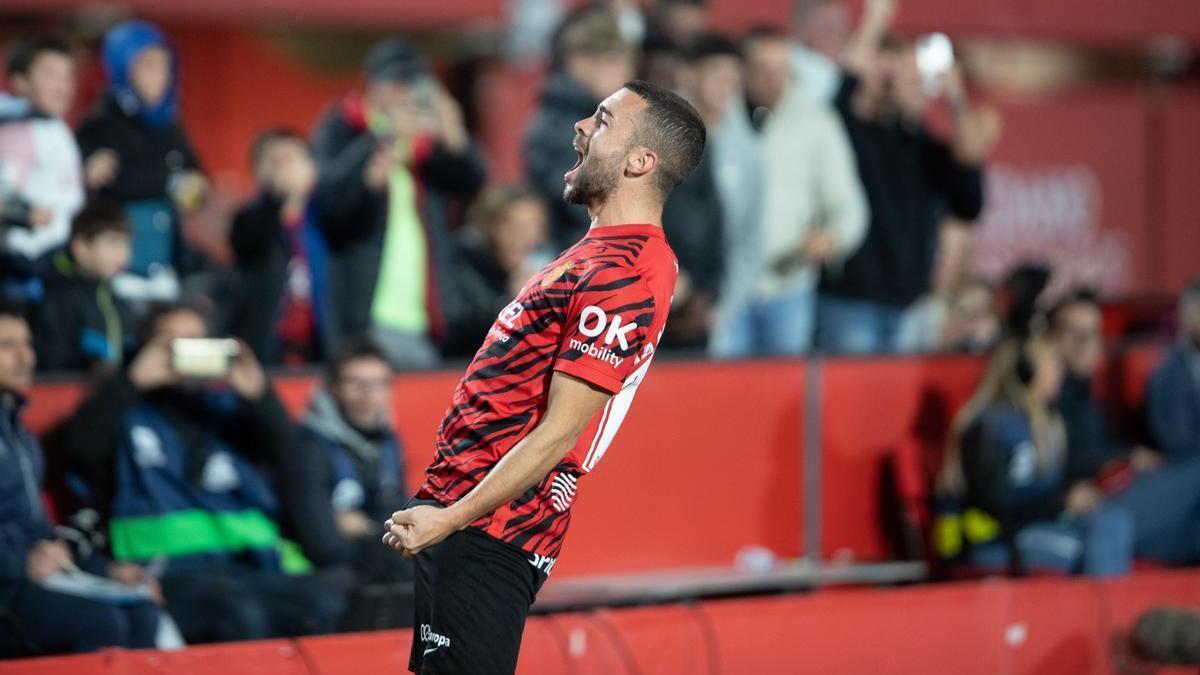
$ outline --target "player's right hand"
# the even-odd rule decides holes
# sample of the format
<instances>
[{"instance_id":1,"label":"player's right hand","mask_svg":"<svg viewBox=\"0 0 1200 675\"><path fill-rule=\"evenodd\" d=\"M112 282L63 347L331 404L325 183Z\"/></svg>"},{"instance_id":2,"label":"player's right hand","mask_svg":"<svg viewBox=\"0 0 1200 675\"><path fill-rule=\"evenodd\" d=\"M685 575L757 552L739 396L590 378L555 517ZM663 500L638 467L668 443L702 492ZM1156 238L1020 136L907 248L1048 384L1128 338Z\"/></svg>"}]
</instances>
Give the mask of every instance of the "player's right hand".
<instances>
[{"instance_id":1,"label":"player's right hand","mask_svg":"<svg viewBox=\"0 0 1200 675\"><path fill-rule=\"evenodd\" d=\"M421 551L440 542L459 528L454 522L448 510L441 507L421 505L412 508L395 512L384 524L386 532L383 538L383 543L398 551L407 558L411 558Z\"/></svg>"}]
</instances>

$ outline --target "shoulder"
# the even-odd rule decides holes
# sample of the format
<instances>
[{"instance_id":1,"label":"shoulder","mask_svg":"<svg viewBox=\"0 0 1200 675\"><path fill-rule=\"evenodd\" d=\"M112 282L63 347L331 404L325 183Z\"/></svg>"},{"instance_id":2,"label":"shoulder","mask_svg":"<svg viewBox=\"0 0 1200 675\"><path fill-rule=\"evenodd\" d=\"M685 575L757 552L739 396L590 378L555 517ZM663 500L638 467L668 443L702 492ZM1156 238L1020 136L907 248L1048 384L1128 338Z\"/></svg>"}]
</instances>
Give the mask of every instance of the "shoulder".
<instances>
[{"instance_id":1,"label":"shoulder","mask_svg":"<svg viewBox=\"0 0 1200 675\"><path fill-rule=\"evenodd\" d=\"M978 419L980 430L998 444L1005 447L1010 447L1029 439L1031 435L1028 421L1025 414L1011 403L1005 402L997 402L985 409Z\"/></svg>"},{"instance_id":2,"label":"shoulder","mask_svg":"<svg viewBox=\"0 0 1200 675\"><path fill-rule=\"evenodd\" d=\"M613 236L597 236L590 238L583 252L586 256L578 273L581 283L588 280L608 282L633 279L649 284L656 278L675 275L677 270L676 256L663 238L641 234L622 234Z\"/></svg>"},{"instance_id":3,"label":"shoulder","mask_svg":"<svg viewBox=\"0 0 1200 675\"><path fill-rule=\"evenodd\" d=\"M1152 376L1152 380L1168 380L1174 377L1186 375L1187 371L1187 357L1183 349L1177 343L1167 353L1160 364L1155 370Z\"/></svg>"}]
</instances>

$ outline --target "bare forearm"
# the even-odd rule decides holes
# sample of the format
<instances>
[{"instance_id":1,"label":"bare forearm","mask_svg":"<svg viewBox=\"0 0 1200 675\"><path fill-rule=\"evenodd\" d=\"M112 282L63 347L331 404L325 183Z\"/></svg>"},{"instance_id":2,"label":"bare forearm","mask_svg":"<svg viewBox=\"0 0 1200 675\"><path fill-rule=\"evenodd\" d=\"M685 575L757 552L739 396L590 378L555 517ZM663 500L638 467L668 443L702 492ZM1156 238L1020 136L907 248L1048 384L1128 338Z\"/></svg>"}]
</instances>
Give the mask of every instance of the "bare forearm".
<instances>
[{"instance_id":1,"label":"bare forearm","mask_svg":"<svg viewBox=\"0 0 1200 675\"><path fill-rule=\"evenodd\" d=\"M877 59L879 48L889 27L894 6L889 2L873 2L869 0L864 7L864 15L848 40L842 55L842 65L848 71L860 76L874 67Z\"/></svg>"},{"instance_id":2,"label":"bare forearm","mask_svg":"<svg viewBox=\"0 0 1200 675\"><path fill-rule=\"evenodd\" d=\"M539 482L556 466L572 447L574 439L539 426L506 454L473 490L448 509L453 514L456 526L460 529L518 497Z\"/></svg>"}]
</instances>

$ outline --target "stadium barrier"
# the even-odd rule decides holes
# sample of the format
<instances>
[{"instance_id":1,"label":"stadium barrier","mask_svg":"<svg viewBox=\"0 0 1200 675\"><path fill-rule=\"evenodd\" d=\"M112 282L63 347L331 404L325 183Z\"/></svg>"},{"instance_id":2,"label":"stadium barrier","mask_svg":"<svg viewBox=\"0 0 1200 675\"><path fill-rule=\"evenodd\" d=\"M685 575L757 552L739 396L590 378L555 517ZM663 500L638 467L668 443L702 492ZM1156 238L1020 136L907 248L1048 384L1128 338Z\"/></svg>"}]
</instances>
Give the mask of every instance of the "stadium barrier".
<instances>
[{"instance_id":1,"label":"stadium barrier","mask_svg":"<svg viewBox=\"0 0 1200 675\"><path fill-rule=\"evenodd\" d=\"M1196 671L1149 667L1135 662L1128 652L1126 634L1138 614L1156 605L1200 607L1200 571L1153 571L1113 580L1064 579L994 580L892 589L825 590L806 595L749 598L530 617L527 625L518 670L520 675L702 675L754 673L920 673L1052 675L1129 672L1166 674ZM94 655L0 662L0 675L150 674L205 675L230 673L332 675L404 671L413 634L406 630L273 641L202 646L169 653L110 650Z\"/></svg>"},{"instance_id":2,"label":"stadium barrier","mask_svg":"<svg viewBox=\"0 0 1200 675\"><path fill-rule=\"evenodd\" d=\"M780 558L794 558L808 551L837 562L888 560L891 556L880 518L880 484L885 457L900 442L913 437L934 455L942 446L951 418L972 392L984 365L981 359L966 357L820 359L815 378L805 376L810 362L786 359L737 362L656 362L612 447L591 475L574 508L571 531L555 578L734 565L739 553L761 546ZM395 381L396 420L406 444L405 458L410 486L414 491L432 454L434 435L460 374L438 372L400 375ZM1129 410L1140 406L1147 377L1161 359L1162 346L1119 351L1098 380L1110 402ZM43 433L70 414L85 394L79 383L39 383L32 392L25 419L34 433ZM285 375L274 380L281 399L294 416L301 415L315 382L311 376ZM819 480L805 484L805 430L814 423L819 430ZM805 540L805 510L815 512L820 527ZM820 387L816 397L805 397L808 386Z\"/></svg>"}]
</instances>

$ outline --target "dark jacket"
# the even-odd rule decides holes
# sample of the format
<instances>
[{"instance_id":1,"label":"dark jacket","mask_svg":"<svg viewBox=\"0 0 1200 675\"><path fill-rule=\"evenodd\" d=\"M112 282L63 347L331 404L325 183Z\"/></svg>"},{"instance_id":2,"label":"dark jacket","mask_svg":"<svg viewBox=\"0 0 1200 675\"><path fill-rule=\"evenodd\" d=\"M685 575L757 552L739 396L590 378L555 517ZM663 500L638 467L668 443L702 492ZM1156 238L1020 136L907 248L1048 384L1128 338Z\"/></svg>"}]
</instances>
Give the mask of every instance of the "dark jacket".
<instances>
[{"instance_id":1,"label":"dark jacket","mask_svg":"<svg viewBox=\"0 0 1200 675\"><path fill-rule=\"evenodd\" d=\"M136 114L127 113L110 92L102 97L94 110L82 123L76 133L84 162L97 150L108 149L118 154L119 166L113 181L98 191L125 205L132 227L133 255L128 271L145 276L154 264L170 265L182 277L204 266L204 259L184 242L179 218L169 194L169 183L177 171L201 171L199 161L178 121L171 121L153 128Z\"/></svg>"},{"instance_id":2,"label":"dark jacket","mask_svg":"<svg viewBox=\"0 0 1200 675\"><path fill-rule=\"evenodd\" d=\"M209 492L205 475L210 459L219 452L236 452L239 473L242 459L282 471L294 444L294 432L286 413L269 385L262 399L245 402L229 392L222 395L171 387L145 393L137 391L123 372L103 379L59 433L67 471L81 478L88 489L82 500L98 509L108 519L120 499L128 499L129 479L142 481L133 487L150 491L141 502L159 507L180 494ZM157 464L137 461L138 452L162 450L171 462L161 468L173 475L156 486L121 472ZM157 440L148 441L139 427L149 427ZM194 506L207 508L197 496Z\"/></svg>"},{"instance_id":3,"label":"dark jacket","mask_svg":"<svg viewBox=\"0 0 1200 675\"><path fill-rule=\"evenodd\" d=\"M1064 481L1069 486L1081 481L1094 479L1103 466L1110 461L1128 457L1132 449L1128 444L1121 443L1114 435L1108 423L1108 414L1092 394L1092 382L1090 378L1079 378L1068 375L1064 379L1057 404L1066 429L1068 454Z\"/></svg>"},{"instance_id":4,"label":"dark jacket","mask_svg":"<svg viewBox=\"0 0 1200 675\"><path fill-rule=\"evenodd\" d=\"M39 369L47 371L66 370L87 370L98 364L120 366L134 338L132 316L124 301L115 296L109 283L83 277L66 251L59 251L52 259L51 270L42 278L46 288L44 301L37 307L33 329Z\"/></svg>"},{"instance_id":5,"label":"dark jacket","mask_svg":"<svg viewBox=\"0 0 1200 675\"><path fill-rule=\"evenodd\" d=\"M38 442L19 420L19 413L24 404L23 398L13 393L0 391L0 605L8 599L3 592L5 583L19 581L26 578L28 552L38 541L54 539L54 535L43 509L41 498L41 487L45 472L44 459Z\"/></svg>"},{"instance_id":6,"label":"dark jacket","mask_svg":"<svg viewBox=\"0 0 1200 675\"><path fill-rule=\"evenodd\" d=\"M340 564L351 564L361 569L367 557L362 555L363 542L347 539L337 529L336 512L340 510L360 511L377 523L381 523L404 506L406 499L405 474L401 443L393 430L385 426L371 431L358 430L345 419L332 396L322 390L315 394L304 419L300 442L296 452L304 460L290 463L290 471L281 485L286 516L294 537L307 557L319 567ZM376 536L369 536L368 546L380 549Z\"/></svg>"},{"instance_id":7,"label":"dark jacket","mask_svg":"<svg viewBox=\"0 0 1200 675\"><path fill-rule=\"evenodd\" d=\"M911 128L897 121L884 123L859 119L850 105L859 81L847 75L835 100L855 153L859 172L867 197L871 214L867 236L861 248L845 262L839 275L823 275L821 291L902 308L907 306L929 290L941 218L948 214L964 221L975 221L983 207L982 168L960 164L947 144L935 138L922 126Z\"/></svg>"},{"instance_id":8,"label":"dark jacket","mask_svg":"<svg viewBox=\"0 0 1200 675\"><path fill-rule=\"evenodd\" d=\"M1150 429L1158 445L1170 462L1200 457L1200 349L1191 340L1181 339L1154 373L1148 383L1146 408Z\"/></svg>"},{"instance_id":9,"label":"dark jacket","mask_svg":"<svg viewBox=\"0 0 1200 675\"><path fill-rule=\"evenodd\" d=\"M564 183L563 174L573 166L577 158L573 145L575 123L594 114L600 101L594 98L567 74L560 71L550 77L541 92L538 107L527 129L522 149L525 169L530 181L551 211L551 238L558 250L564 250L581 239L590 226L590 218L585 206L567 204L563 199Z\"/></svg>"},{"instance_id":10,"label":"dark jacket","mask_svg":"<svg viewBox=\"0 0 1200 675\"><path fill-rule=\"evenodd\" d=\"M123 202L166 198L171 174L181 170L200 170L200 164L180 123L176 121L157 127L151 127L135 115L127 114L111 93L106 93L92 112L79 126L77 134L81 155L85 160L99 149L112 149L118 156L120 164L115 179L100 192Z\"/></svg>"},{"instance_id":11,"label":"dark jacket","mask_svg":"<svg viewBox=\"0 0 1200 675\"><path fill-rule=\"evenodd\" d=\"M360 97L353 97L329 108L313 133L313 150L320 170L315 199L320 208L319 223L329 248L329 301L328 332L340 338L362 334L368 327L388 221L389 200L387 191L372 192L365 183L364 168L382 142L367 129L364 104ZM441 300L437 291L446 275L452 274L446 205L447 196L469 196L483 186L486 171L481 157L474 145L461 154L453 154L437 143L424 143L414 154L419 209L429 249L430 283L427 301L434 329L439 325Z\"/></svg>"},{"instance_id":12,"label":"dark jacket","mask_svg":"<svg viewBox=\"0 0 1200 675\"><path fill-rule=\"evenodd\" d=\"M508 274L499 264L473 228L467 228L457 233L454 242L458 264L451 285L444 289L444 297L454 299L446 305L454 310L446 314L447 335L441 349L445 357L470 357L479 348L500 311L512 300Z\"/></svg>"},{"instance_id":13,"label":"dark jacket","mask_svg":"<svg viewBox=\"0 0 1200 675\"><path fill-rule=\"evenodd\" d=\"M707 152L691 176L674 190L665 204L662 218L664 230L672 249L677 254L681 272L687 273L695 290L704 292L715 302L723 280L724 250L722 233L724 228L722 206L709 156Z\"/></svg>"},{"instance_id":14,"label":"dark jacket","mask_svg":"<svg viewBox=\"0 0 1200 675\"><path fill-rule=\"evenodd\" d=\"M1064 450L1049 466L1039 467L1029 422L1023 412L1008 403L996 403L986 409L968 428L961 441L961 455L967 487L966 505L978 508L998 520L1006 533L1013 534L1021 527L1038 521L1056 518L1064 508L1066 491Z\"/></svg>"},{"instance_id":15,"label":"dark jacket","mask_svg":"<svg viewBox=\"0 0 1200 675\"><path fill-rule=\"evenodd\" d=\"M295 255L291 238L281 219L282 201L272 195L263 193L236 212L230 231L230 242L235 258L239 282L233 301L236 307L229 333L246 341L265 363L278 363L281 359L282 349L276 329L289 279L289 266ZM324 339L322 318L328 310L325 304L328 298L326 265L327 261L324 239L316 223L316 205L310 204L298 233L307 265L314 319L314 335L318 343L314 356L319 353L319 345Z\"/></svg>"}]
</instances>

